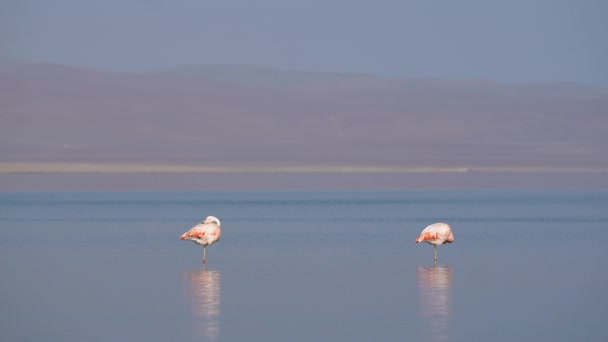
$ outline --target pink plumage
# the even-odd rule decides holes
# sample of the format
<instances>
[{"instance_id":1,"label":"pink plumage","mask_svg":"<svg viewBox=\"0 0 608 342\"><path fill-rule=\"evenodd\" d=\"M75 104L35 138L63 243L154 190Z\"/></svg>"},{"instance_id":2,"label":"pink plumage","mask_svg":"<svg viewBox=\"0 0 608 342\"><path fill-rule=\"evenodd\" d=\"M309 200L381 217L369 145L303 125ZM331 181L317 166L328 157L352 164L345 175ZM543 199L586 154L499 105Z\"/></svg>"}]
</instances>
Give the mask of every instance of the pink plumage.
<instances>
[{"instance_id":1,"label":"pink plumage","mask_svg":"<svg viewBox=\"0 0 608 342\"><path fill-rule=\"evenodd\" d=\"M196 225L186 232L181 235L181 240L188 240L192 241L197 244L203 246L203 263L206 263L206 247L220 240L221 236L221 232L220 223L219 219L213 216L209 216L201 223Z\"/></svg>"},{"instance_id":2,"label":"pink plumage","mask_svg":"<svg viewBox=\"0 0 608 342\"><path fill-rule=\"evenodd\" d=\"M420 234L417 238L415 242L417 243L421 242L425 242L433 245L435 254L435 264L437 261L437 254L436 247L446 243L450 243L454 242L454 237L451 228L448 224L444 223L435 223L426 227Z\"/></svg>"}]
</instances>

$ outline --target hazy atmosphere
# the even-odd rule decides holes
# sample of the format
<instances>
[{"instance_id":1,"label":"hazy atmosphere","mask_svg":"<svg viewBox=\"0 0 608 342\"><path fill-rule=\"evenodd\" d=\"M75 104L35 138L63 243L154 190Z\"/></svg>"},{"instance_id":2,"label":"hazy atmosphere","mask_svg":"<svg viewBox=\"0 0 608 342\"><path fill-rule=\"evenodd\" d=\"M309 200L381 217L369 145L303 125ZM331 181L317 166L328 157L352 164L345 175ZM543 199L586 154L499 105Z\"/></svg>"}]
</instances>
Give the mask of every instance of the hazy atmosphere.
<instances>
[{"instance_id":1,"label":"hazy atmosphere","mask_svg":"<svg viewBox=\"0 0 608 342\"><path fill-rule=\"evenodd\" d=\"M445 184L446 174L459 174L474 179L479 173L511 176L515 172L522 180L533 174L549 172L569 178L549 177L551 185L605 185L608 168L608 142L604 135L608 124L608 91L605 2L597 1L387 1L365 2L341 1L233 1L0 1L0 43L0 189L16 189L22 184L50 184L36 174L123 174L127 173L180 174L180 182L194 175L263 174L376 174L376 180L346 182L343 186L406 186L436 183L401 179L387 184L388 175L436 174L438 184ZM250 181L191 181L199 187L251 186ZM481 182L482 186L515 184L500 178ZM467 186L475 183L461 178L448 183ZM112 185L96 178L87 183L103 187ZM149 180L138 187L162 186ZM331 178L316 185L339 184ZM164 180L165 187L184 186ZM303 178L299 178L292 186L304 186ZM63 188L65 182L57 180L55 187ZM529 179L520 186L539 183Z\"/></svg>"},{"instance_id":2,"label":"hazy atmosphere","mask_svg":"<svg viewBox=\"0 0 608 342\"><path fill-rule=\"evenodd\" d=\"M537 342L608 341L607 249L608 225L608 0L424 0L404 1L310 0L166 0L0 0L0 341L434 341L533 341Z\"/></svg>"},{"instance_id":3,"label":"hazy atmosphere","mask_svg":"<svg viewBox=\"0 0 608 342\"><path fill-rule=\"evenodd\" d=\"M205 0L151 1L122 0L92 1L59 0L55 1L1 0L0 8L0 53L17 58L116 70L158 70L183 65L214 64L244 64L313 71L362 73L391 78L410 77L493 80L503 82L578 82L588 84L608 85L608 47L606 43L608 3L599 0L431 1L373 1L321 0L301 1L266 0L254 1L243 0L209 1Z\"/></svg>"}]
</instances>

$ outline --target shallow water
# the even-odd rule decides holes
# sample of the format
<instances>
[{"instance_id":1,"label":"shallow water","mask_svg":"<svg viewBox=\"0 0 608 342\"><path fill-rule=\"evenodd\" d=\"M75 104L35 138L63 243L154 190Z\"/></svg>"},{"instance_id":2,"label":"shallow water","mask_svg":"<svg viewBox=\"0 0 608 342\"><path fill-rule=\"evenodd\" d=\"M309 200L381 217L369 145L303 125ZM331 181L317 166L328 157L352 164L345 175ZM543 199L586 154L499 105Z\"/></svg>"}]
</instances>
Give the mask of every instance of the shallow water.
<instances>
[{"instance_id":1,"label":"shallow water","mask_svg":"<svg viewBox=\"0 0 608 342\"><path fill-rule=\"evenodd\" d=\"M576 190L454 190L450 191L146 192L64 193L0 193L0 340L52 341L165 340L188 341L396 341L605 341L608 337L607 253L608 231L608 191ZM180 234L208 214L222 219L223 238L207 250L208 265L202 268L202 247L179 239ZM456 243L438 247L439 265L433 265L433 246L413 243L417 235L426 225L442 220L453 225Z\"/></svg>"}]
</instances>

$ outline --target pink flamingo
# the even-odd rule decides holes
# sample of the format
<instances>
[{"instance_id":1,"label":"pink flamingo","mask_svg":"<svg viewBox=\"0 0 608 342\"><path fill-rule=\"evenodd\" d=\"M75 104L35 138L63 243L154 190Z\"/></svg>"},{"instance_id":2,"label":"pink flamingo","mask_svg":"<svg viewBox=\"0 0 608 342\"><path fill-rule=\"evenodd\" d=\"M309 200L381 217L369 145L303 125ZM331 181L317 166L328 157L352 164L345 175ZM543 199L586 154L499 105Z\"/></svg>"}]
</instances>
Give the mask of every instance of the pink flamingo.
<instances>
[{"instance_id":1,"label":"pink flamingo","mask_svg":"<svg viewBox=\"0 0 608 342\"><path fill-rule=\"evenodd\" d=\"M454 242L454 237L451 228L448 224L444 223L435 223L426 227L420 234L417 238L415 242L417 243L422 242L426 242L434 246L434 260L437 264L437 246L446 243L450 243Z\"/></svg>"},{"instance_id":2,"label":"pink flamingo","mask_svg":"<svg viewBox=\"0 0 608 342\"><path fill-rule=\"evenodd\" d=\"M220 220L213 216L208 216L203 222L196 225L189 230L181 236L181 240L190 240L199 245L203 245L203 264L206 264L206 247L220 240L221 235Z\"/></svg>"}]
</instances>

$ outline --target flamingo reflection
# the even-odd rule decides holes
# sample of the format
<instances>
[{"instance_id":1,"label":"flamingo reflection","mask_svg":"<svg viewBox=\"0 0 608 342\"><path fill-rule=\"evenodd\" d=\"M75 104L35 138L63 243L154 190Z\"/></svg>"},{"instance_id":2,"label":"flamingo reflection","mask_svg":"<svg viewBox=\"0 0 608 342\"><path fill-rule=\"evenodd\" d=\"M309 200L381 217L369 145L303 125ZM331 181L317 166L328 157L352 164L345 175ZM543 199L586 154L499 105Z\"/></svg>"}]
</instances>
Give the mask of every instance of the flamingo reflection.
<instances>
[{"instance_id":1,"label":"flamingo reflection","mask_svg":"<svg viewBox=\"0 0 608 342\"><path fill-rule=\"evenodd\" d=\"M212 341L217 340L219 336L220 326L219 328L220 305L220 272L217 270L207 270L204 268L191 271L187 274L187 280L188 292L193 313L196 317L197 323L195 330L196 335L200 336Z\"/></svg>"},{"instance_id":2,"label":"flamingo reflection","mask_svg":"<svg viewBox=\"0 0 608 342\"><path fill-rule=\"evenodd\" d=\"M429 336L431 341L448 341L448 335L447 331L450 314L450 291L452 280L453 269L451 265L435 265L433 266L418 266L417 270L420 302L420 315L429 322L431 328Z\"/></svg>"}]
</instances>

